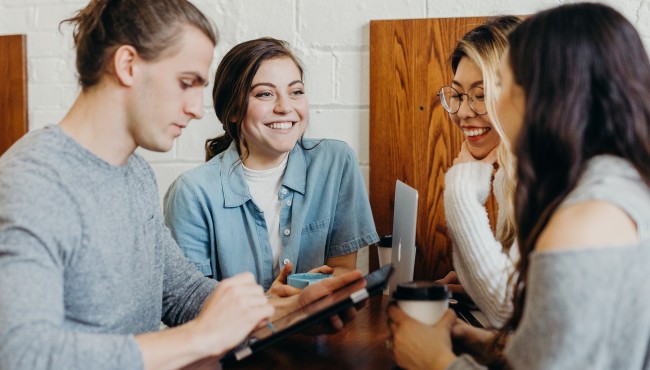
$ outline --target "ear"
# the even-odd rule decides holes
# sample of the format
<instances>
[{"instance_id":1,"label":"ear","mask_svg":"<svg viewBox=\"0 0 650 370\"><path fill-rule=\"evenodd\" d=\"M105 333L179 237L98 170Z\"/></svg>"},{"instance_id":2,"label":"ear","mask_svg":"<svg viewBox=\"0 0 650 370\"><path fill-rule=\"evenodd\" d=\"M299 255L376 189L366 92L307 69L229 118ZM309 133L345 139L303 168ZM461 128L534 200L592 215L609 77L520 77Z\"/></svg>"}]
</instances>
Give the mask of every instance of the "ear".
<instances>
[{"instance_id":1,"label":"ear","mask_svg":"<svg viewBox=\"0 0 650 370\"><path fill-rule=\"evenodd\" d=\"M121 45L115 52L112 59L115 75L120 84L127 86L133 85L135 72L135 63L139 57L136 50L132 45Z\"/></svg>"}]
</instances>

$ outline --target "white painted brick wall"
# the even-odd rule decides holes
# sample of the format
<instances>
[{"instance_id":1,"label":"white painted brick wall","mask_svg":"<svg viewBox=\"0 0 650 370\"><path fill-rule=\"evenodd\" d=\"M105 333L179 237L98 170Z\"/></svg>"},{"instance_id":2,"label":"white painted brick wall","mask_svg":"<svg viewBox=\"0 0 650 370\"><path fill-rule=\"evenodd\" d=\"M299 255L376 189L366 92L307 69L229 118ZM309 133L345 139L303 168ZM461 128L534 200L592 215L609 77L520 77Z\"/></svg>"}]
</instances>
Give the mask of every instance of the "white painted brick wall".
<instances>
[{"instance_id":1,"label":"white painted brick wall","mask_svg":"<svg viewBox=\"0 0 650 370\"><path fill-rule=\"evenodd\" d=\"M476 16L506 14L529 14L545 8L573 1L549 0L321 0L193 0L219 28L220 41L215 51L215 60L211 68L212 74L224 53L237 43L262 36L271 36L289 41L305 64L307 89L311 107L311 126L307 132L308 136L340 139L347 142L356 151L362 171L367 183L369 164L368 141L369 97L369 21L373 19L389 19ZM79 90L75 81L74 58L70 26L64 26L58 31L58 23L88 2L79 0L0 0L0 34L28 34L29 112L30 130L61 120ZM205 139L221 133L221 127L211 107L211 84L205 91L205 118L192 123L169 153L142 152L153 167L158 178L161 198L171 182L181 173L203 162ZM635 24L644 38L646 47L650 48L650 0L603 0L617 9Z\"/></svg>"}]
</instances>

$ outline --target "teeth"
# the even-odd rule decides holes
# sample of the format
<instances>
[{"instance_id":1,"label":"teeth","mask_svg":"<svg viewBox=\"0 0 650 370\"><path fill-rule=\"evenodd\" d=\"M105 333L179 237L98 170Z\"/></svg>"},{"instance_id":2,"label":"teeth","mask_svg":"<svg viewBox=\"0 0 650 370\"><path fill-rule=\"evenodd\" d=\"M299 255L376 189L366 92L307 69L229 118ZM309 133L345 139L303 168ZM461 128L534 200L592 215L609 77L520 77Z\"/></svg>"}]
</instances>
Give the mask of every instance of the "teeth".
<instances>
[{"instance_id":1,"label":"teeth","mask_svg":"<svg viewBox=\"0 0 650 370\"><path fill-rule=\"evenodd\" d=\"M268 124L267 127L269 127L273 129L279 129L284 130L289 129L292 127L292 123L290 122L273 122L275 123Z\"/></svg>"},{"instance_id":2,"label":"teeth","mask_svg":"<svg viewBox=\"0 0 650 370\"><path fill-rule=\"evenodd\" d=\"M470 137L479 136L484 134L488 132L492 128L487 127L486 128L474 129L463 129L464 135Z\"/></svg>"}]
</instances>

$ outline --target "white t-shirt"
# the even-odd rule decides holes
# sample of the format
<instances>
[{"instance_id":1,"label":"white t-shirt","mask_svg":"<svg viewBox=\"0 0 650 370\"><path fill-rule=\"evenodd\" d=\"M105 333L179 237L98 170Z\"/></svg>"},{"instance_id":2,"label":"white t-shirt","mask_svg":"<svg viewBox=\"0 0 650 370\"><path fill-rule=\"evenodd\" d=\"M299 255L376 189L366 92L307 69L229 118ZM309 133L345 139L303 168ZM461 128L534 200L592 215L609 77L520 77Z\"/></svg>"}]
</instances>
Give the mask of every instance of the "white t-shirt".
<instances>
[{"instance_id":1,"label":"white t-shirt","mask_svg":"<svg viewBox=\"0 0 650 370\"><path fill-rule=\"evenodd\" d=\"M280 213L282 204L279 195L280 188L282 183L285 170L287 166L288 154L279 166L268 170L253 170L243 165L245 178L254 202L263 211L268 232L273 258L273 266L274 270L278 269L279 256L282 250L280 228Z\"/></svg>"}]
</instances>

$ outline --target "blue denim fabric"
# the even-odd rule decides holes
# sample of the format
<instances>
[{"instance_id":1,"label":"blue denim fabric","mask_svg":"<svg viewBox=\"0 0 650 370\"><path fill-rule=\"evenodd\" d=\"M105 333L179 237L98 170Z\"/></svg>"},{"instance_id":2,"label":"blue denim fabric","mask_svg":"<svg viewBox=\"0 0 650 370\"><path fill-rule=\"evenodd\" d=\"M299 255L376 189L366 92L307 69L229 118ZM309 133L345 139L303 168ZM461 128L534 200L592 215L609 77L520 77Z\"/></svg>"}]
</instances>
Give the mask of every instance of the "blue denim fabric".
<instances>
[{"instance_id":1,"label":"blue denim fabric","mask_svg":"<svg viewBox=\"0 0 650 370\"><path fill-rule=\"evenodd\" d=\"M212 275L219 280L249 270L255 275L258 283L268 290L274 279L272 255L264 214L254 202L250 194L234 143L225 151L204 164L183 174L171 185L164 198L165 221L186 256L205 276ZM304 272L324 264L327 258L349 254L378 241L367 195L355 155L346 143L334 140L305 139L303 144L307 151L298 145L290 152L283 182L278 195L283 203L280 216L280 229L283 247L280 257L280 269L287 259L293 263L295 272Z\"/></svg>"}]
</instances>

